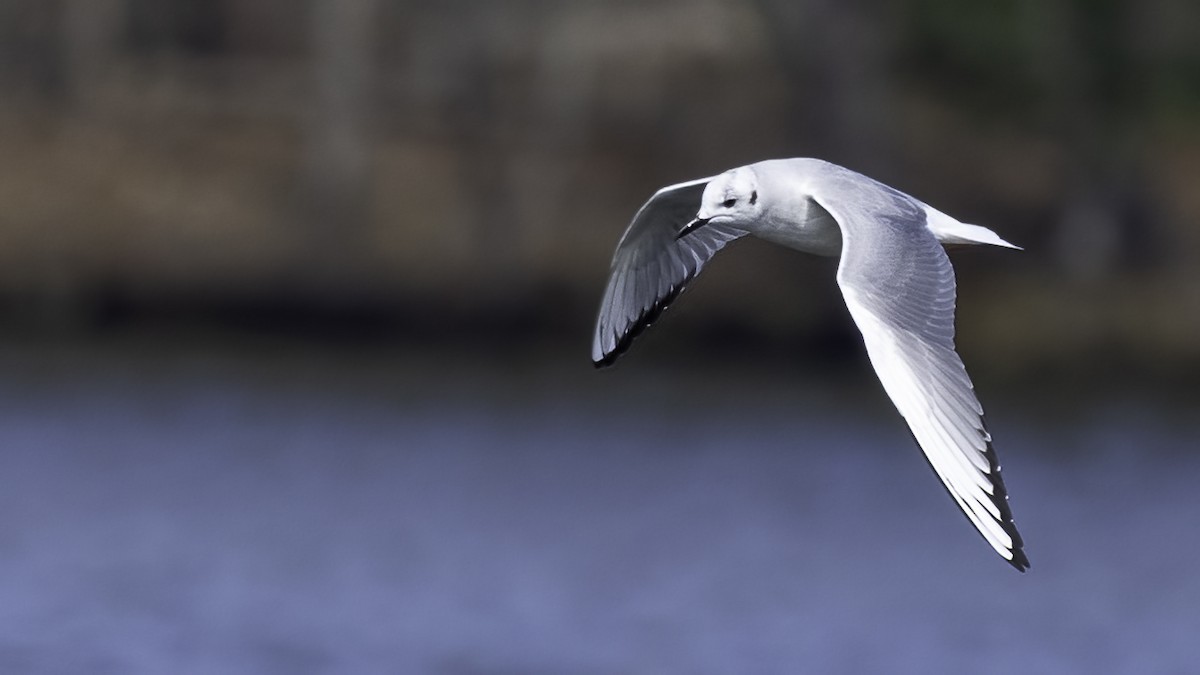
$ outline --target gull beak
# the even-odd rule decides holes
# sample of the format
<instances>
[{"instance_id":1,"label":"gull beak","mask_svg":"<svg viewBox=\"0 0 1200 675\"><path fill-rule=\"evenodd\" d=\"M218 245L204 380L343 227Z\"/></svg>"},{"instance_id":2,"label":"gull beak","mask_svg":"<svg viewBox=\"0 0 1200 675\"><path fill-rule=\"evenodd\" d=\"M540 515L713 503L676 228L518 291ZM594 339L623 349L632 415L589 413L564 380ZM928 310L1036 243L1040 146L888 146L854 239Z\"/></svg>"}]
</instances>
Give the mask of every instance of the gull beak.
<instances>
[{"instance_id":1,"label":"gull beak","mask_svg":"<svg viewBox=\"0 0 1200 675\"><path fill-rule=\"evenodd\" d=\"M708 224L709 219L701 218L695 218L684 226L676 235L675 238L677 240L681 239L693 231Z\"/></svg>"}]
</instances>

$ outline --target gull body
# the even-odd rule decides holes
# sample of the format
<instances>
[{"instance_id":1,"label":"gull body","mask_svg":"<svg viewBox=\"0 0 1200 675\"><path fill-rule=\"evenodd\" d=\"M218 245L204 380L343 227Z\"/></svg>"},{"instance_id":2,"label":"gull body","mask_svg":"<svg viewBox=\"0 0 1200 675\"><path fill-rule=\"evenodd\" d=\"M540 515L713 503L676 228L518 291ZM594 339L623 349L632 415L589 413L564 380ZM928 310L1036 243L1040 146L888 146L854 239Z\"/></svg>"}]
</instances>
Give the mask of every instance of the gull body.
<instances>
[{"instance_id":1,"label":"gull body","mask_svg":"<svg viewBox=\"0 0 1200 675\"><path fill-rule=\"evenodd\" d=\"M597 366L610 365L677 295L719 249L748 234L803 252L840 258L837 276L849 312L862 333L866 351L886 392L906 421L924 455L958 506L998 554L1022 572L1029 564L1008 506L1008 495L973 386L954 347L955 280L943 244L985 244L1017 249L987 228L961 222L908 195L851 170L818 159L796 158L761 162L733 169L720 175L662 188L640 209L617 246L596 325L591 356Z\"/></svg>"}]
</instances>

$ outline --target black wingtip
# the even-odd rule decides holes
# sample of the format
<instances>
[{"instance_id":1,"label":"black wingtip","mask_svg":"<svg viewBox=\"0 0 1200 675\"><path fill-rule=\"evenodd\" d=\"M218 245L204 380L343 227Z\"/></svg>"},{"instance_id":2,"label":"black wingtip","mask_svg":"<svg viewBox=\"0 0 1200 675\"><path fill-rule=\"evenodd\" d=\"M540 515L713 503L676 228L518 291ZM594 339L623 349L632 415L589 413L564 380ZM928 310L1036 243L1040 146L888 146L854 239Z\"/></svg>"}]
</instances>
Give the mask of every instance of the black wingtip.
<instances>
[{"instance_id":1,"label":"black wingtip","mask_svg":"<svg viewBox=\"0 0 1200 675\"><path fill-rule=\"evenodd\" d=\"M1020 549L1014 549L1012 558L1007 562L1019 572L1024 573L1031 567L1030 563L1024 551Z\"/></svg>"},{"instance_id":2,"label":"black wingtip","mask_svg":"<svg viewBox=\"0 0 1200 675\"><path fill-rule=\"evenodd\" d=\"M1011 557L1005 561L1022 574L1031 567L1029 560L1024 550L1024 542L1016 527L1009 504L1009 495L1001 475L1001 469L992 443L989 439L986 443L985 455L989 464L989 475L992 479L994 494L993 502L1001 512L1000 523L1002 529L1012 540ZM939 482L953 499L953 495L948 487L939 478ZM927 464L937 476L936 470L926 456ZM920 449L920 444L910 430L910 436ZM970 522L969 516L964 512L964 517ZM986 432L986 421L984 421L984 429Z\"/></svg>"},{"instance_id":3,"label":"black wingtip","mask_svg":"<svg viewBox=\"0 0 1200 675\"><path fill-rule=\"evenodd\" d=\"M694 273L686 276L683 280L673 287L635 320L624 334L619 336L613 348L599 359L593 359L593 365L597 370L610 366L629 349L633 341L658 319L661 315L678 297L685 290L687 283L695 276Z\"/></svg>"},{"instance_id":4,"label":"black wingtip","mask_svg":"<svg viewBox=\"0 0 1200 675\"><path fill-rule=\"evenodd\" d=\"M990 438L986 444L985 455L989 464L989 472L993 485L995 500L1001 514L1001 527L1012 540L1012 557L1008 561L1014 568L1023 573L1031 566L1024 549L1024 541L1016 527L1009 503L1009 493L1004 483L999 462ZM986 431L986 420L982 422Z\"/></svg>"}]
</instances>

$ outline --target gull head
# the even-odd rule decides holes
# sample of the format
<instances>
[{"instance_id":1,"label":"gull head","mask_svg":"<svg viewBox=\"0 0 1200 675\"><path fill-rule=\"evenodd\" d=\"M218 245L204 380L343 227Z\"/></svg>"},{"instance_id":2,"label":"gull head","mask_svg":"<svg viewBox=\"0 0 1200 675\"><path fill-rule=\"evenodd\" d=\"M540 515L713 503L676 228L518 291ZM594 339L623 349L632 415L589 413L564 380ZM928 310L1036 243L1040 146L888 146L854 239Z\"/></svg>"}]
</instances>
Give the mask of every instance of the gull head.
<instances>
[{"instance_id":1,"label":"gull head","mask_svg":"<svg viewBox=\"0 0 1200 675\"><path fill-rule=\"evenodd\" d=\"M757 180L753 170L748 167L741 167L726 172L710 181L704 191L697 217L704 221L724 224L745 225L757 219L761 212Z\"/></svg>"},{"instance_id":2,"label":"gull head","mask_svg":"<svg viewBox=\"0 0 1200 675\"><path fill-rule=\"evenodd\" d=\"M758 219L762 212L758 189L757 179L752 169L748 167L741 167L726 172L713 179L706 185L696 217L677 234L676 239L682 238L693 231L710 223L740 226L748 225Z\"/></svg>"}]
</instances>

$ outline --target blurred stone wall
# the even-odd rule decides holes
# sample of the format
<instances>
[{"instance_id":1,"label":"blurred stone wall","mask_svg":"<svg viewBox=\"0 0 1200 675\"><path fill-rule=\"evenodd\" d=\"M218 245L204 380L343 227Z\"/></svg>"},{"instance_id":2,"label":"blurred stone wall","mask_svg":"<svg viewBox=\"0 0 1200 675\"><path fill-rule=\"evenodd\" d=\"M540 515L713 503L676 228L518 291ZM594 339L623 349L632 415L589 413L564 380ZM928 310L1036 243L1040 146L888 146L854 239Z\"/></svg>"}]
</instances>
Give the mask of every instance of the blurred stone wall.
<instances>
[{"instance_id":1,"label":"blurred stone wall","mask_svg":"<svg viewBox=\"0 0 1200 675\"><path fill-rule=\"evenodd\" d=\"M971 252L958 257L965 304L959 330L1029 365L1118 353L1124 359L1200 363L1200 46L1200 8L1180 0L1140 2L1014 1L969 7L947 0L876 2L725 0L625 2L325 0L0 0L0 292L16 320L86 323L113 302L133 308L190 302L357 302L397 308L418 305L461 316L511 311L559 325L587 324L615 243L632 213L657 187L767 157L814 155L864 170L967 221L984 223L1027 248L1025 253ZM682 322L714 321L787 340L819 330L841 309L828 264L750 244L717 263L677 312Z\"/></svg>"}]
</instances>

